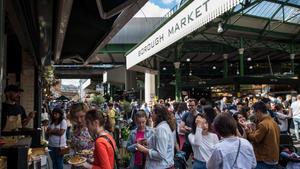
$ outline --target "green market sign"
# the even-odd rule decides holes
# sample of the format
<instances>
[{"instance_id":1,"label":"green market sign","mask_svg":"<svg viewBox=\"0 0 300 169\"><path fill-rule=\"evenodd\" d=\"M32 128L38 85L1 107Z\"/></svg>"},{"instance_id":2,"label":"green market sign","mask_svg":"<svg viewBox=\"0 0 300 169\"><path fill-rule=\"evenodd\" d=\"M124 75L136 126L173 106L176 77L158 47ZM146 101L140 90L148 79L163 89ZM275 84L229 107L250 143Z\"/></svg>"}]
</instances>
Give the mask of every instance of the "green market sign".
<instances>
[{"instance_id":1,"label":"green market sign","mask_svg":"<svg viewBox=\"0 0 300 169\"><path fill-rule=\"evenodd\" d=\"M238 4L242 0L194 0L174 17L161 27L154 33L144 41L141 43L133 50L129 53L126 54L126 66L128 70L140 62L150 57L165 48L182 38L206 24L214 19L232 8Z\"/></svg>"}]
</instances>

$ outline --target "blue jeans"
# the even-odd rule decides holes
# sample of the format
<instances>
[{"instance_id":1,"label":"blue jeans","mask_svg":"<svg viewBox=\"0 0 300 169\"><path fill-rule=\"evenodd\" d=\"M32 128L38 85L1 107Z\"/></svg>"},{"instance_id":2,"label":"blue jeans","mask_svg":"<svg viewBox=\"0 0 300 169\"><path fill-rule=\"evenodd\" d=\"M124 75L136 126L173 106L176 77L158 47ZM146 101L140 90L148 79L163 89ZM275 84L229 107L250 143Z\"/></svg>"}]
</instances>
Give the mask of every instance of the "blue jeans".
<instances>
[{"instance_id":1,"label":"blue jeans","mask_svg":"<svg viewBox=\"0 0 300 169\"><path fill-rule=\"evenodd\" d=\"M53 166L53 169L63 169L63 156L59 154L59 149L61 148L57 147L49 147L51 146L48 147L50 151L49 152L52 162Z\"/></svg>"},{"instance_id":2,"label":"blue jeans","mask_svg":"<svg viewBox=\"0 0 300 169\"><path fill-rule=\"evenodd\" d=\"M300 137L299 139L299 127L300 119L300 115L296 115L298 116L294 116L293 119L294 125L294 129L297 141L299 141Z\"/></svg>"},{"instance_id":3,"label":"blue jeans","mask_svg":"<svg viewBox=\"0 0 300 169\"><path fill-rule=\"evenodd\" d=\"M193 163L193 169L208 169L206 167L206 163L195 159Z\"/></svg>"},{"instance_id":4,"label":"blue jeans","mask_svg":"<svg viewBox=\"0 0 300 169\"><path fill-rule=\"evenodd\" d=\"M272 169L276 168L276 165L270 165L263 162L257 162L257 164L256 169Z\"/></svg>"}]
</instances>

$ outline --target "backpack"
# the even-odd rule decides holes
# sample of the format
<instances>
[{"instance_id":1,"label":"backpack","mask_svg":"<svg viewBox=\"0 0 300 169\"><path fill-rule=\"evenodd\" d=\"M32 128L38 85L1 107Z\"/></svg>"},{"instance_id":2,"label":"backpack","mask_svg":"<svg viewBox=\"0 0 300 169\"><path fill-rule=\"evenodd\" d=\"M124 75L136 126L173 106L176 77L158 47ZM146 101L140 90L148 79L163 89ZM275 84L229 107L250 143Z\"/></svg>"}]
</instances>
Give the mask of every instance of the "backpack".
<instances>
[{"instance_id":1,"label":"backpack","mask_svg":"<svg viewBox=\"0 0 300 169\"><path fill-rule=\"evenodd\" d=\"M106 135L100 135L98 138L102 137L108 141L112 147L114 152L114 169L118 169L119 167L118 162L117 164L118 158L116 151L112 142Z\"/></svg>"}]
</instances>

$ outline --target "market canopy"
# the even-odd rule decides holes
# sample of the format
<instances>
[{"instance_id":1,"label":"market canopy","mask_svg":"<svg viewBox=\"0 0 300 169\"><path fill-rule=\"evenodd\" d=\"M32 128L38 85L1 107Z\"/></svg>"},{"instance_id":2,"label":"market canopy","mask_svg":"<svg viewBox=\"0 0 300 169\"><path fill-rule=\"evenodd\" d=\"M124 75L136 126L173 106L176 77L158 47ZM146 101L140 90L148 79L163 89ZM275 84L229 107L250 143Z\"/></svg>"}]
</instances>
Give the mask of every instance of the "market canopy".
<instances>
[{"instance_id":1,"label":"market canopy","mask_svg":"<svg viewBox=\"0 0 300 169\"><path fill-rule=\"evenodd\" d=\"M226 11L223 11L222 15L216 18L214 16L210 18L210 22L206 22L202 25L197 25L197 29L189 28L180 22L186 23L182 16L185 12L191 12L190 8L196 8L200 5L194 5L195 1L190 1L181 9L177 11L149 36L127 54L127 68L132 68L135 64L141 66L151 69L160 69L154 64L148 64L154 62L154 58L167 66L174 67L173 63L177 61L181 62L183 66L190 70L202 72L207 72L207 68L211 68L215 65L221 67L224 60L224 54L233 67L237 67L236 63L239 59L239 54L238 49L242 47L245 51L245 56L250 58L252 62L252 68L261 63L265 63L264 70L269 68L268 62L272 63L288 63L292 56L296 64L300 59L299 51L300 29L300 18L299 14L300 8L300 1L294 0L244 0ZM174 25L174 32L177 22L180 28L176 30L179 32L182 25L185 27L184 31L191 32L186 35L183 32L183 37L176 36L176 43L172 42L165 43L168 38L168 34L173 35L172 25ZM167 29L166 35L158 36L163 28ZM210 8L210 1L198 1L198 3L202 2L207 2L207 7ZM261 74L261 69L256 71ZM229 3L234 1L223 1ZM198 67L203 65L202 69ZM284 69L288 71L287 66ZM219 72L223 70L217 69Z\"/></svg>"}]
</instances>

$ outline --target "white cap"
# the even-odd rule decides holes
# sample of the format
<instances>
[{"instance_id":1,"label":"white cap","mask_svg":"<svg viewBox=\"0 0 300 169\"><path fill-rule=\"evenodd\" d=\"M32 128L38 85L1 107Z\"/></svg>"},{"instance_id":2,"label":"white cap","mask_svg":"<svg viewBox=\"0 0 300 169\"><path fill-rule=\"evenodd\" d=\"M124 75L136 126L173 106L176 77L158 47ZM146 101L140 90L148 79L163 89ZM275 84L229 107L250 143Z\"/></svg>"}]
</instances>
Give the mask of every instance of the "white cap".
<instances>
[{"instance_id":1,"label":"white cap","mask_svg":"<svg viewBox=\"0 0 300 169\"><path fill-rule=\"evenodd\" d=\"M49 120L48 115L48 113L42 113L41 116L41 121Z\"/></svg>"}]
</instances>

